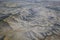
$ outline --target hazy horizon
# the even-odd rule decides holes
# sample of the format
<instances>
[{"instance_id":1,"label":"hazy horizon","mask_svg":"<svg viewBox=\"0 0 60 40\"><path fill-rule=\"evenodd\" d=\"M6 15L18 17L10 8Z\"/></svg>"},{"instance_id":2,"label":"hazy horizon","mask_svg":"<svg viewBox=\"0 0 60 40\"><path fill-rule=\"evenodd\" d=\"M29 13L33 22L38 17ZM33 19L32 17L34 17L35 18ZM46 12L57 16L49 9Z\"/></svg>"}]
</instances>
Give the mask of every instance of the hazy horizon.
<instances>
[{"instance_id":1,"label":"hazy horizon","mask_svg":"<svg viewBox=\"0 0 60 40\"><path fill-rule=\"evenodd\" d=\"M60 0L0 0L1 1L12 1L10 2L15 1L60 1Z\"/></svg>"}]
</instances>

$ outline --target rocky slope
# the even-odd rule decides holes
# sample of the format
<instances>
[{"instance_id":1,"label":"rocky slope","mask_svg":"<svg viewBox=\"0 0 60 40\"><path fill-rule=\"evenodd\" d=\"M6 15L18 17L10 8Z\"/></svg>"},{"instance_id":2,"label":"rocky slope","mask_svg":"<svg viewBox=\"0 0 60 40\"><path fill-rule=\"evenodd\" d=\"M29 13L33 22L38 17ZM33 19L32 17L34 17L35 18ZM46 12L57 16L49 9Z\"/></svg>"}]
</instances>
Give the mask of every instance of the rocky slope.
<instances>
[{"instance_id":1,"label":"rocky slope","mask_svg":"<svg viewBox=\"0 0 60 40\"><path fill-rule=\"evenodd\" d=\"M4 2L0 4L0 11L1 17L0 18L2 18L2 21L0 21L1 25L0 23L1 32L0 37L1 35L0 40L60 40L60 12L55 10L56 9L52 10L53 8L54 7L50 8L52 6L47 7L42 5L42 3L40 6L40 3L36 3L24 2Z\"/></svg>"}]
</instances>

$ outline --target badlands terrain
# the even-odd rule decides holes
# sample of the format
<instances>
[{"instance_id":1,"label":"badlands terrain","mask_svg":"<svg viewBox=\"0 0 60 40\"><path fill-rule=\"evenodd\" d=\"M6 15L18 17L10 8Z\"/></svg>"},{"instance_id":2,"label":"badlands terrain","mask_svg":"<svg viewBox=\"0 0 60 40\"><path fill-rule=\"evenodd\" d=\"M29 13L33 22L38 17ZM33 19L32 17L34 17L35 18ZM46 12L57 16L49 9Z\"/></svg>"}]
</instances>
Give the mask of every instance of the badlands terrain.
<instances>
[{"instance_id":1,"label":"badlands terrain","mask_svg":"<svg viewBox=\"0 0 60 40\"><path fill-rule=\"evenodd\" d=\"M29 1L25 0L27 1L22 0L24 1L21 0L19 1L14 0L16 1L6 1L2 0L4 1L0 1L0 40L60 40L60 1L48 1L44 0L46 1L42 0L44 1L38 1L40 0L36 1L38 0Z\"/></svg>"}]
</instances>

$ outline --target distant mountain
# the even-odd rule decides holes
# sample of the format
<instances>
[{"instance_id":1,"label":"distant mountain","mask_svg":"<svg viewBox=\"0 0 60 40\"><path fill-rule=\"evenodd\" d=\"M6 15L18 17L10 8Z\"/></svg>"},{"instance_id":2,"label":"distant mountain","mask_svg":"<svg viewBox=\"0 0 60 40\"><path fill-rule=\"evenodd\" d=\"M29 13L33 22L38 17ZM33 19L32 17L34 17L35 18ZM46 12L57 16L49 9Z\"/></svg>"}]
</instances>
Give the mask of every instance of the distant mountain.
<instances>
[{"instance_id":1,"label":"distant mountain","mask_svg":"<svg viewBox=\"0 0 60 40\"><path fill-rule=\"evenodd\" d=\"M18 1L22 2L21 1L27 2L38 3L39 3L45 6L47 5L50 6L50 5L55 6L60 6L60 0L4 0L0 0L0 4L2 1L5 2L20 2Z\"/></svg>"},{"instance_id":2,"label":"distant mountain","mask_svg":"<svg viewBox=\"0 0 60 40\"><path fill-rule=\"evenodd\" d=\"M56 6L60 7L60 1L42 1L41 4L45 6L51 6L58 7Z\"/></svg>"}]
</instances>

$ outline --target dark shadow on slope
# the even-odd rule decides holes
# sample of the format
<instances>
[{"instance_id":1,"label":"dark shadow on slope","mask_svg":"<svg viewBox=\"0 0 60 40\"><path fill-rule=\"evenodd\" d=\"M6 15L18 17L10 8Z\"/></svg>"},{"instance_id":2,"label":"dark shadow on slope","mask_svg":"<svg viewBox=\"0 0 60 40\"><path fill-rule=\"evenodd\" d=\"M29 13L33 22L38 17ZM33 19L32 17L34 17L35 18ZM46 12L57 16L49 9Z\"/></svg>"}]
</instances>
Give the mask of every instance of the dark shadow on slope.
<instances>
[{"instance_id":1,"label":"dark shadow on slope","mask_svg":"<svg viewBox=\"0 0 60 40\"><path fill-rule=\"evenodd\" d=\"M51 9L56 11L60 11L60 6L59 8L57 7L47 7L45 8Z\"/></svg>"},{"instance_id":2,"label":"dark shadow on slope","mask_svg":"<svg viewBox=\"0 0 60 40\"><path fill-rule=\"evenodd\" d=\"M0 13L0 21L4 20L4 19L9 17L9 16L13 14L4 14Z\"/></svg>"}]
</instances>

